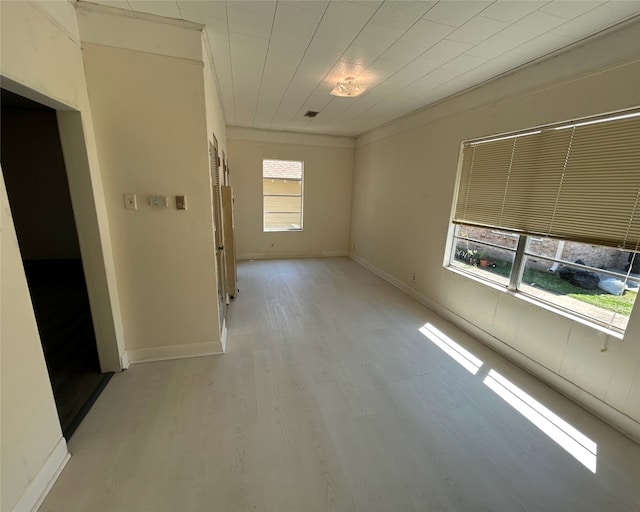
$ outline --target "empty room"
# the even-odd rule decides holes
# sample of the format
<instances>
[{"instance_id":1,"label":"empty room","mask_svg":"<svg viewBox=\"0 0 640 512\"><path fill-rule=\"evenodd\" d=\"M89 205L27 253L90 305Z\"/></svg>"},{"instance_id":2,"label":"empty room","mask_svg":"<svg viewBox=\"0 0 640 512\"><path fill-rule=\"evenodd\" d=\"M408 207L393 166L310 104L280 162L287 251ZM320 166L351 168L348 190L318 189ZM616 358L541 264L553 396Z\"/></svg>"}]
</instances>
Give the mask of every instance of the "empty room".
<instances>
[{"instance_id":1,"label":"empty room","mask_svg":"<svg viewBox=\"0 0 640 512\"><path fill-rule=\"evenodd\" d=\"M0 512L354 511L381 512L640 511L640 228L640 2L633 0L292 0L1 0L0 5L1 168L0 229Z\"/></svg>"}]
</instances>

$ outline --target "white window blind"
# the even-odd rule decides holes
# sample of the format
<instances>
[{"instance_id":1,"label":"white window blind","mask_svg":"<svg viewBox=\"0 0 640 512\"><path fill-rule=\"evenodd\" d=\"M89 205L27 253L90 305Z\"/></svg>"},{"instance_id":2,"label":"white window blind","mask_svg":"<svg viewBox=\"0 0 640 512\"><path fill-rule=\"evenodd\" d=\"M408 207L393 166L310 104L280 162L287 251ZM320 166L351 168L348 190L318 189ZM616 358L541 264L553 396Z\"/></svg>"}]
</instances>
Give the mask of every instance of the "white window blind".
<instances>
[{"instance_id":1,"label":"white window blind","mask_svg":"<svg viewBox=\"0 0 640 512\"><path fill-rule=\"evenodd\" d=\"M636 250L640 249L640 111L635 110L621 115L578 122L571 125L548 127L530 132L464 143L453 222L494 228L527 234L574 240L580 242Z\"/></svg>"}]
</instances>

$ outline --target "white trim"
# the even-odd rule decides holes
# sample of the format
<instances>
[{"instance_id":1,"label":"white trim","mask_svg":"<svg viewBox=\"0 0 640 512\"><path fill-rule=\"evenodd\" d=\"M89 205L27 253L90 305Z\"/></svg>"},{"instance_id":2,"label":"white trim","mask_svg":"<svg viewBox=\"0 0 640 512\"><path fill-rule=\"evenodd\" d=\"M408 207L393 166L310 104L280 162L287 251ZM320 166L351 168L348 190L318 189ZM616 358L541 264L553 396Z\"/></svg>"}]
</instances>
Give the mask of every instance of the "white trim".
<instances>
[{"instance_id":1,"label":"white trim","mask_svg":"<svg viewBox=\"0 0 640 512\"><path fill-rule=\"evenodd\" d=\"M56 445L33 480L30 483L22 495L12 509L12 512L36 512L46 497L53 485L71 457L68 451L65 439L61 437Z\"/></svg>"},{"instance_id":2,"label":"white trim","mask_svg":"<svg viewBox=\"0 0 640 512\"><path fill-rule=\"evenodd\" d=\"M185 358L218 355L224 353L224 348L221 341L206 342L145 348L131 349L126 351L129 362L133 364Z\"/></svg>"},{"instance_id":3,"label":"white trim","mask_svg":"<svg viewBox=\"0 0 640 512\"><path fill-rule=\"evenodd\" d=\"M78 0L75 4L77 10L83 12L107 14L158 23L196 31L202 31L206 25L197 22L181 19L163 16L139 11L123 9L118 7L114 7L103 4L98 4L87 1Z\"/></svg>"},{"instance_id":4,"label":"white trim","mask_svg":"<svg viewBox=\"0 0 640 512\"><path fill-rule=\"evenodd\" d=\"M239 139L275 143L306 145L351 148L355 148L355 138L342 136L336 136L307 133L265 130L228 126L226 131L227 135L227 139Z\"/></svg>"},{"instance_id":5,"label":"white trim","mask_svg":"<svg viewBox=\"0 0 640 512\"><path fill-rule=\"evenodd\" d=\"M226 323L226 319L223 319L223 323L221 332L221 336L222 353L226 353L226 349L227 337L228 331Z\"/></svg>"},{"instance_id":6,"label":"white trim","mask_svg":"<svg viewBox=\"0 0 640 512\"><path fill-rule=\"evenodd\" d=\"M128 351L125 350L121 355L120 358L120 362L121 370L126 370L130 367L130 363L128 355Z\"/></svg>"},{"instance_id":7,"label":"white trim","mask_svg":"<svg viewBox=\"0 0 640 512\"><path fill-rule=\"evenodd\" d=\"M445 307L427 297L398 279L372 264L358 255L351 253L350 258L383 279L415 299L440 316L447 320L505 357L523 369L603 420L635 441L640 443L640 423L556 373L499 339L487 332Z\"/></svg>"},{"instance_id":8,"label":"white trim","mask_svg":"<svg viewBox=\"0 0 640 512\"><path fill-rule=\"evenodd\" d=\"M315 258L338 257L345 257L349 256L349 252L345 250L338 250L334 251L311 251L299 252L295 251L285 252L273 252L251 253L241 253L236 256L239 261L254 260L281 259Z\"/></svg>"}]
</instances>

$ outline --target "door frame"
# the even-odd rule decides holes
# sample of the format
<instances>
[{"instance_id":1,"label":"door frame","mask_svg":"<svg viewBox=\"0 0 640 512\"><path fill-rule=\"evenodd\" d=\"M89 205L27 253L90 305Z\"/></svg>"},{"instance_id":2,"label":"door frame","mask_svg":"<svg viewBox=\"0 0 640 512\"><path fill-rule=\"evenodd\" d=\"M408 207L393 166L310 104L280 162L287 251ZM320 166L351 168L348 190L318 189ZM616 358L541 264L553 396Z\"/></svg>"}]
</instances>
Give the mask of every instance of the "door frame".
<instances>
[{"instance_id":1,"label":"door frame","mask_svg":"<svg viewBox=\"0 0 640 512\"><path fill-rule=\"evenodd\" d=\"M83 112L10 79L2 75L2 88L50 107L56 110L61 144L84 270L100 365L102 372L116 372L128 368L129 364L126 354L120 306L105 197L100 171L90 111Z\"/></svg>"}]
</instances>

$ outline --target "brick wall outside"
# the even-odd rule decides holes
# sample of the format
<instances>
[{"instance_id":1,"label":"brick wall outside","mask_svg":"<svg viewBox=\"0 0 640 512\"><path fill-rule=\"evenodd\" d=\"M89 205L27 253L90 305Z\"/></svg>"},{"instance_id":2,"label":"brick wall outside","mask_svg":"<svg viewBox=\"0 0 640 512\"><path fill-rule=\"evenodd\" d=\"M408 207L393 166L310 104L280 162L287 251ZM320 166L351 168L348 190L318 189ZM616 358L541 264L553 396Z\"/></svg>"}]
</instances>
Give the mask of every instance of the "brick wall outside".
<instances>
[{"instance_id":1,"label":"brick wall outside","mask_svg":"<svg viewBox=\"0 0 640 512\"><path fill-rule=\"evenodd\" d=\"M623 271L628 262L629 252L615 249L572 242L564 242L564 246L560 255L556 254L561 241L541 238L532 238L529 245L529 251L539 256L573 262L580 259L587 265L598 268L617 269ZM518 237L514 235L505 234L488 229L464 226L460 227L460 235L487 241L487 242L516 249ZM488 260L512 261L513 254L509 251L460 240L457 245L458 249L472 250L476 251L476 255L483 252ZM539 270L546 270L554 263L546 260L529 257L529 265Z\"/></svg>"}]
</instances>

